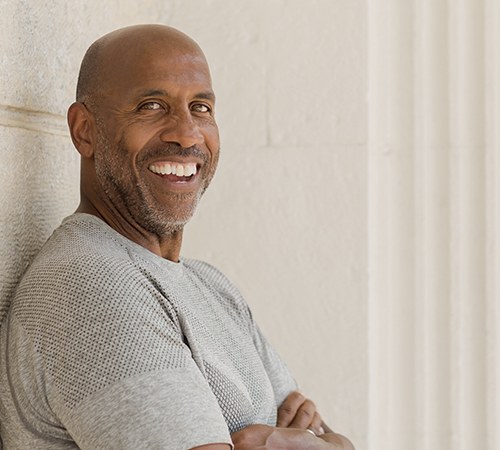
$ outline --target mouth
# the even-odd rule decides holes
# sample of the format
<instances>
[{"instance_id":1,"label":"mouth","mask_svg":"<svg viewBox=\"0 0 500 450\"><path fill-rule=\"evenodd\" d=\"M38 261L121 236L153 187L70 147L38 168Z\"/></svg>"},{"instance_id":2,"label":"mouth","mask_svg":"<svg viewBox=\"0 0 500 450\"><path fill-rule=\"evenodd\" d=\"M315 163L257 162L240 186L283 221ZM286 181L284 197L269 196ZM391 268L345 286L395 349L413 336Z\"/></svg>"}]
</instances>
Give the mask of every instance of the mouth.
<instances>
[{"instance_id":1,"label":"mouth","mask_svg":"<svg viewBox=\"0 0 500 450\"><path fill-rule=\"evenodd\" d=\"M188 182L194 178L198 172L198 165L193 162L185 162L164 161L160 162L156 162L148 166L148 170L153 173L172 182Z\"/></svg>"}]
</instances>

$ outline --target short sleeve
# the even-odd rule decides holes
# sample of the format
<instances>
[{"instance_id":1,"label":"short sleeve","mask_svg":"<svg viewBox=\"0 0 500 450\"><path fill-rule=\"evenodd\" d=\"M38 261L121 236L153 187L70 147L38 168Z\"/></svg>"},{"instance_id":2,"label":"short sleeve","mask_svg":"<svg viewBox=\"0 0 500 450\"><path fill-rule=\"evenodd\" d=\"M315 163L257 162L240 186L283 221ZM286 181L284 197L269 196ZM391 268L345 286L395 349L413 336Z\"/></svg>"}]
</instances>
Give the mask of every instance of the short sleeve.
<instances>
[{"instance_id":1,"label":"short sleeve","mask_svg":"<svg viewBox=\"0 0 500 450\"><path fill-rule=\"evenodd\" d=\"M216 400L197 368L193 367L137 376L118 382L98 392L86 399L75 408L64 413L63 422L76 443L82 450L115 449L151 450L155 449L170 450L188 449L210 443L226 443L231 446L230 436Z\"/></svg>"}]
</instances>

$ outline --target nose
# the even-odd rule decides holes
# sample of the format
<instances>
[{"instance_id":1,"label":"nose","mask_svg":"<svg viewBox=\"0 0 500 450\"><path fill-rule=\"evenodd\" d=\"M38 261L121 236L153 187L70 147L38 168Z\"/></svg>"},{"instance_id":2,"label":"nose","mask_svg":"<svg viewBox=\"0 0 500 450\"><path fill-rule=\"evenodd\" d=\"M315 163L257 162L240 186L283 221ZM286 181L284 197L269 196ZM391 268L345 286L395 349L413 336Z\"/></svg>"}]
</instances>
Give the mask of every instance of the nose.
<instances>
[{"instance_id":1,"label":"nose","mask_svg":"<svg viewBox=\"0 0 500 450\"><path fill-rule=\"evenodd\" d=\"M162 131L160 137L163 142L174 143L178 144L183 148L189 148L195 145L202 143L204 139L202 134L198 125L189 111L183 111L169 117L168 122Z\"/></svg>"}]
</instances>

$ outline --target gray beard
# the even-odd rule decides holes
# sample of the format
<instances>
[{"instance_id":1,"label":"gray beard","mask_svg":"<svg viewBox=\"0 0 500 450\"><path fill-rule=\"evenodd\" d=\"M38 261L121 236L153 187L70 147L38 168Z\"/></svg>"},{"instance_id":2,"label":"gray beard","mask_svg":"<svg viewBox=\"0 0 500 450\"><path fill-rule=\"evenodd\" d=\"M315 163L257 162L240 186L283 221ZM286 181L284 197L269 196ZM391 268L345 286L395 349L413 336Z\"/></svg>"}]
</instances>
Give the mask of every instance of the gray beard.
<instances>
[{"instance_id":1,"label":"gray beard","mask_svg":"<svg viewBox=\"0 0 500 450\"><path fill-rule=\"evenodd\" d=\"M161 212L148 207L146 202L141 204L138 209L141 217L133 217L143 228L157 236L164 236L173 234L182 230L192 217L193 217L202 194L201 191L196 194L196 197L188 211L184 211L183 215L178 215L174 212Z\"/></svg>"},{"instance_id":2,"label":"gray beard","mask_svg":"<svg viewBox=\"0 0 500 450\"><path fill-rule=\"evenodd\" d=\"M148 232L159 237L171 235L182 230L194 214L200 199L206 189L201 189L196 193L196 197L189 204L189 208L183 211L167 209L158 204L145 185L122 182L120 177L115 176L110 167L120 167L120 162L112 159L102 159L96 156L95 161L96 175L104 192L116 211L120 212L128 222L136 223ZM99 144L102 150L100 154L112 155L109 144L103 136L99 136ZM176 197L181 200L183 195L191 196L194 194L171 194L174 198L173 205ZM121 142L118 150L122 148ZM125 152L125 148L120 151Z\"/></svg>"}]
</instances>

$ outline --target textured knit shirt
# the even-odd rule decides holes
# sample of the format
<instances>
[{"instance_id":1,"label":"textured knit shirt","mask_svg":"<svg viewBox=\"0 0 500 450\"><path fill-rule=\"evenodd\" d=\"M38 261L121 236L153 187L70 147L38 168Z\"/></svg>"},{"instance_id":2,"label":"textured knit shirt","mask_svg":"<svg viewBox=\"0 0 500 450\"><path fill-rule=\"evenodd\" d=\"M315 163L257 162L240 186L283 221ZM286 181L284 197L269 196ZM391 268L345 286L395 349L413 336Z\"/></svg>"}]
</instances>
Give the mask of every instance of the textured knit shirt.
<instances>
[{"instance_id":1,"label":"textured knit shirt","mask_svg":"<svg viewBox=\"0 0 500 450\"><path fill-rule=\"evenodd\" d=\"M98 218L84 214L76 214L64 220L39 253L19 284L8 315L1 326L0 355L0 432L5 450L16 449L168 449L183 450L209 443L231 443L230 433L254 423L275 425L277 408L295 385L287 369L259 331L245 302L239 292L218 270L203 262L184 259L177 263L166 260L123 237Z\"/></svg>"}]
</instances>

